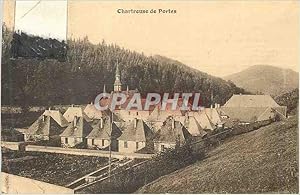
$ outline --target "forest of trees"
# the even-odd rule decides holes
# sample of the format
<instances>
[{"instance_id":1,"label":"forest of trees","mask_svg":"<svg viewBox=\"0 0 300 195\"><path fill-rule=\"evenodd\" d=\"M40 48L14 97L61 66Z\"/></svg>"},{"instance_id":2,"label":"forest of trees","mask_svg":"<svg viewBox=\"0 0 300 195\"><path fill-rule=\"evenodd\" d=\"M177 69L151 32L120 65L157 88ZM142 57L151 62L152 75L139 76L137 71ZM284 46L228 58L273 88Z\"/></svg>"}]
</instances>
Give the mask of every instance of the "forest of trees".
<instances>
[{"instance_id":1,"label":"forest of trees","mask_svg":"<svg viewBox=\"0 0 300 195\"><path fill-rule=\"evenodd\" d=\"M287 113L293 115L298 113L298 109L299 105L298 106L299 100L299 90L298 88L293 90L292 91L276 97L275 100L278 104L283 106L287 106Z\"/></svg>"},{"instance_id":2,"label":"forest of trees","mask_svg":"<svg viewBox=\"0 0 300 195\"><path fill-rule=\"evenodd\" d=\"M2 105L19 105L25 107L29 105L40 105L47 106L55 104L83 104L92 101L102 90L105 83L107 91L112 90L116 65L118 59L121 72L121 78L125 88L127 84L130 89L137 89L144 94L148 92L156 92L160 93L167 92L200 92L202 97L202 104L207 107L212 103L218 103L223 104L235 93L246 93L243 89L236 87L232 82L223 80L191 68L177 61L160 56L152 56L148 57L142 54L122 48L114 44L106 44L105 41L96 45L89 42L87 38L80 40L68 40L67 43L68 50L64 61L55 59L50 59L54 56L47 56L31 58L12 58L12 51L11 44L13 37L12 32L3 27L2 68Z\"/></svg>"},{"instance_id":3,"label":"forest of trees","mask_svg":"<svg viewBox=\"0 0 300 195\"><path fill-rule=\"evenodd\" d=\"M67 46L64 41L61 42L55 39L49 38L47 39L36 36L28 35L23 32L19 31L16 33L14 33L12 38L11 45L10 54L11 52L11 57L16 58L20 57L27 58L35 58L44 59L49 58L56 59L61 61L65 61L66 54L67 50Z\"/></svg>"}]
</instances>

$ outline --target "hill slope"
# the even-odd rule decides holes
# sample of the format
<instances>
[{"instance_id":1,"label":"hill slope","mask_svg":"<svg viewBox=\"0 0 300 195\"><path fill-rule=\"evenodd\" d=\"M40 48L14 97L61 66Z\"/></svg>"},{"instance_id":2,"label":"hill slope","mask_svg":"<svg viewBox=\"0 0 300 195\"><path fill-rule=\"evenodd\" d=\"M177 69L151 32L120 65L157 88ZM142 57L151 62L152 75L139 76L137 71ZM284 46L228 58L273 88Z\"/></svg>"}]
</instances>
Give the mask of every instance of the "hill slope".
<instances>
[{"instance_id":1,"label":"hill slope","mask_svg":"<svg viewBox=\"0 0 300 195\"><path fill-rule=\"evenodd\" d=\"M282 192L287 193L291 192L296 193L298 190L298 163L297 148L298 122L296 116L285 121L277 122L270 125L248 133L237 136L231 138L209 153L207 158L190 166L163 177L145 186L138 191L140 193L274 193L278 193Z\"/></svg>"},{"instance_id":2,"label":"hill slope","mask_svg":"<svg viewBox=\"0 0 300 195\"><path fill-rule=\"evenodd\" d=\"M260 93L269 94L273 96L281 95L290 91L298 87L298 82L299 74L293 70L287 69L282 69L277 67L264 65L255 65L243 71L225 77L223 78L227 80L231 80L235 84L240 87L244 88L244 89L253 93Z\"/></svg>"}]
</instances>

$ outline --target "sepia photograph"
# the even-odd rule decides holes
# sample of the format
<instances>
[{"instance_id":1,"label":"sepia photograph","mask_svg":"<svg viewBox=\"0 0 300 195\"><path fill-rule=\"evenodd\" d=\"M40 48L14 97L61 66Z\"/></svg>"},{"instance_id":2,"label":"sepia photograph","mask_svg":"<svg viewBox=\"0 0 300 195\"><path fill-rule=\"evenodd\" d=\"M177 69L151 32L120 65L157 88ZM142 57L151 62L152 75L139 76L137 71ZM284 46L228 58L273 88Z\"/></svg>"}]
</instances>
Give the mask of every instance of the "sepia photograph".
<instances>
[{"instance_id":1,"label":"sepia photograph","mask_svg":"<svg viewBox=\"0 0 300 195\"><path fill-rule=\"evenodd\" d=\"M1 44L0 50L1 76L1 193L6 194L201 194L299 194L299 75L300 53L300 2L296 0L272 0L268 1L250 0L125 0L0 0Z\"/></svg>"}]
</instances>

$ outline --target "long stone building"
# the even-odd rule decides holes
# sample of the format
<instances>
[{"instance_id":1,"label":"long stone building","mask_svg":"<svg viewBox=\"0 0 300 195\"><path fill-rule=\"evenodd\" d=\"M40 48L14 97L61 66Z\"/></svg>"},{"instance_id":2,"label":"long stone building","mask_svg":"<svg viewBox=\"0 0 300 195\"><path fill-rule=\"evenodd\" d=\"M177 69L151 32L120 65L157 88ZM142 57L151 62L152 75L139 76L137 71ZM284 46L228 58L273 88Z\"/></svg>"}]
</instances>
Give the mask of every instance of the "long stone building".
<instances>
[{"instance_id":1,"label":"long stone building","mask_svg":"<svg viewBox=\"0 0 300 195\"><path fill-rule=\"evenodd\" d=\"M282 118L286 118L287 107L278 105L270 95L245 95L239 94L241 95L234 95L219 109L222 116L225 116L229 118L238 120L241 122L248 123L265 120L277 117Z\"/></svg>"}]
</instances>

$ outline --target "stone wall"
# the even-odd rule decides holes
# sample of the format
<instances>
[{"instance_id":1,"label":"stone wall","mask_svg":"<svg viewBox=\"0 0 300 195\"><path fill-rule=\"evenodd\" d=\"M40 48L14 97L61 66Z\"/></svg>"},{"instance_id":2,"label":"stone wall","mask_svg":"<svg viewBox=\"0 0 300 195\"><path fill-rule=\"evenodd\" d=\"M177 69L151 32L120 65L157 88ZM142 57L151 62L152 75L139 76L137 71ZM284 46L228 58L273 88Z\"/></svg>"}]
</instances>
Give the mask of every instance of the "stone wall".
<instances>
[{"instance_id":1,"label":"stone wall","mask_svg":"<svg viewBox=\"0 0 300 195\"><path fill-rule=\"evenodd\" d=\"M110 154L109 151L97 150L83 149L65 148L57 147L43 146L31 145L27 145L25 150L28 151L43 152L56 153L74 155L79 155L94 156L105 157L109 157ZM136 159L134 158L141 159L149 159L154 155L150 154L130 153L126 153L116 152L112 151L111 154L112 158L116 158L121 159L125 158Z\"/></svg>"}]
</instances>

